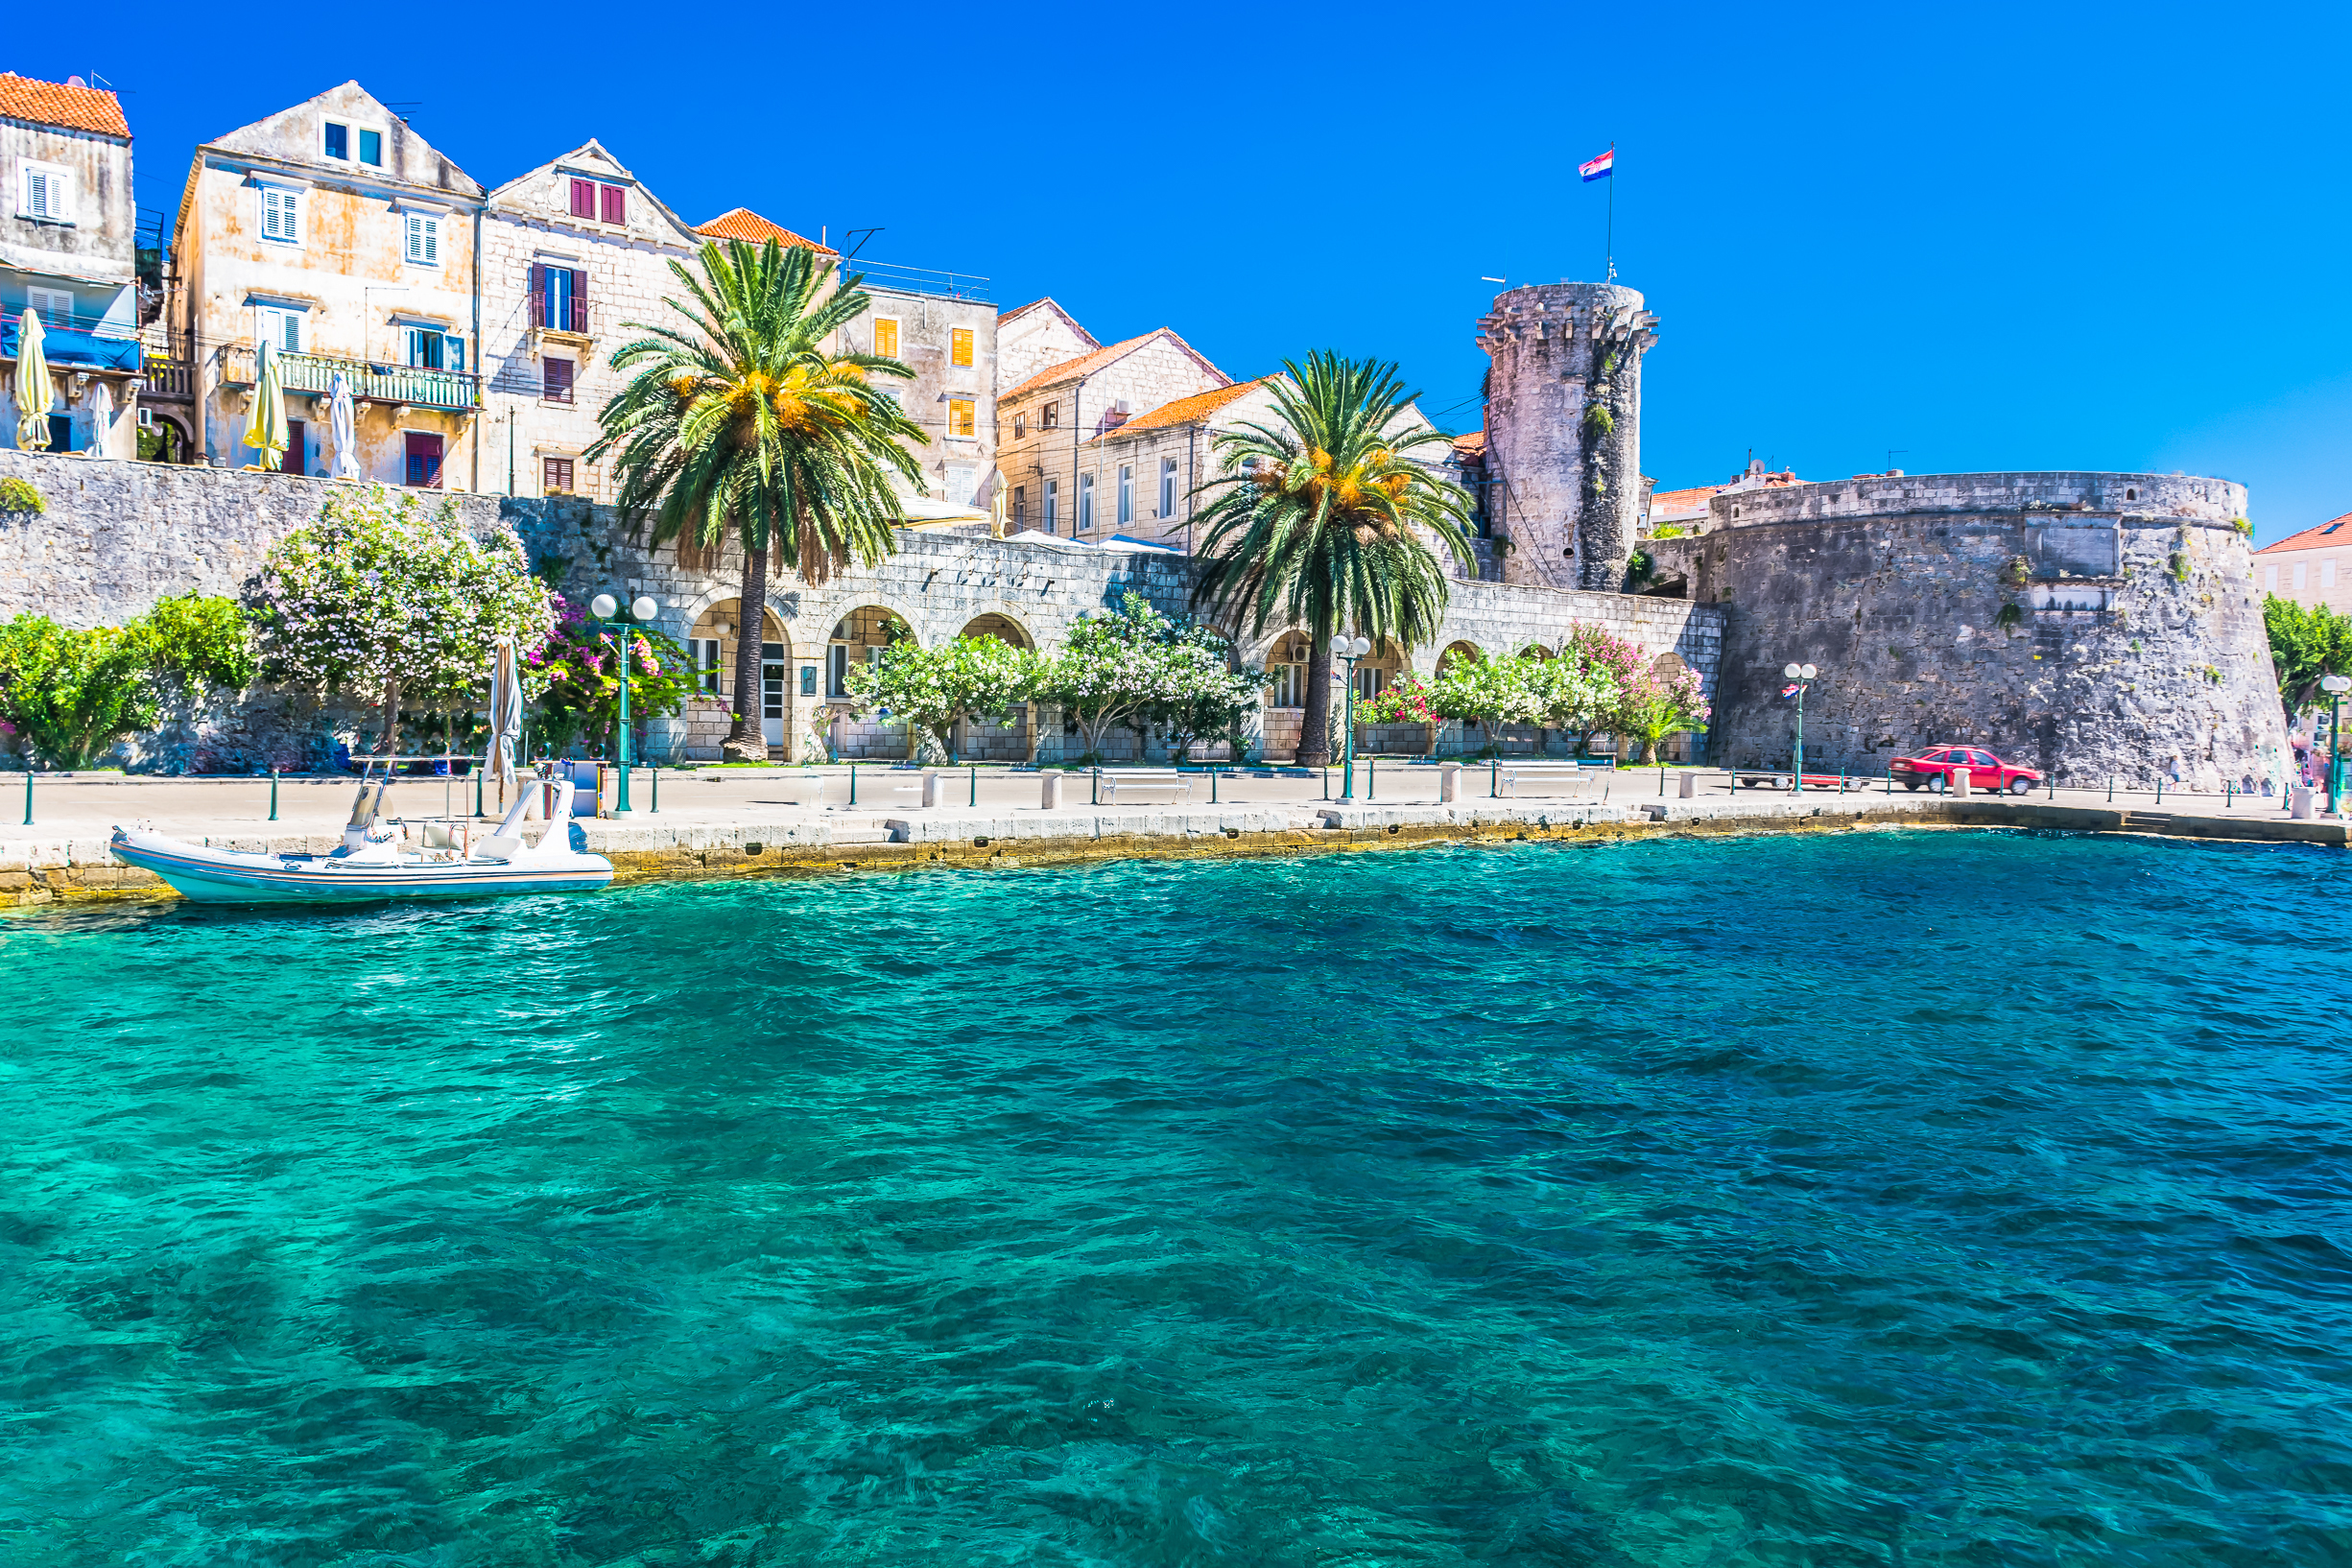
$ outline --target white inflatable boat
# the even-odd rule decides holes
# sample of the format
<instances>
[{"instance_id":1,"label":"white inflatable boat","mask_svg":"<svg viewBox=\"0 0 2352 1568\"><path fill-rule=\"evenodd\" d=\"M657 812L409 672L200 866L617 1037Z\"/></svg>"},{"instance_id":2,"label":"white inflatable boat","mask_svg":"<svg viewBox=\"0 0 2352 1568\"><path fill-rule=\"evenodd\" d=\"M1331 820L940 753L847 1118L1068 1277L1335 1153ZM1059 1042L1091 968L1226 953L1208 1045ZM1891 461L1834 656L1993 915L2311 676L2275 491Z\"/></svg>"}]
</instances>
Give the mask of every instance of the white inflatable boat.
<instances>
[{"instance_id":1,"label":"white inflatable boat","mask_svg":"<svg viewBox=\"0 0 2352 1568\"><path fill-rule=\"evenodd\" d=\"M475 837L467 820L432 818L408 824L419 830L414 843L379 819L390 770L380 783L364 776L342 846L325 855L247 853L187 843L154 832L116 827L109 847L118 861L150 870L191 901L246 903L332 903L485 897L541 892L593 891L607 886L615 875L609 860L586 851L584 832L571 820L574 786L569 780L525 778L521 797L490 835ZM548 824L535 846L524 838L524 824L536 818Z\"/></svg>"}]
</instances>

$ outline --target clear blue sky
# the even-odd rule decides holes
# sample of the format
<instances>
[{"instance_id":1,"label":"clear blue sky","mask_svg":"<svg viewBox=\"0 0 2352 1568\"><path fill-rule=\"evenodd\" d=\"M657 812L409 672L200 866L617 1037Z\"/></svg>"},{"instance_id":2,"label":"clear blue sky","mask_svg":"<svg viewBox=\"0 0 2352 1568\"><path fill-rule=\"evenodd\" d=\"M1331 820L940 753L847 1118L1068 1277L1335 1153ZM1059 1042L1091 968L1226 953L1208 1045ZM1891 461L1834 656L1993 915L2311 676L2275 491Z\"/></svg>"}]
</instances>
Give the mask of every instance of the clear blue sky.
<instances>
[{"instance_id":1,"label":"clear blue sky","mask_svg":"<svg viewBox=\"0 0 2352 1568\"><path fill-rule=\"evenodd\" d=\"M432 48L396 45L378 12L309 9L290 25L56 44L16 28L8 69L53 78L96 70L126 93L144 206L175 206L191 146L354 76L487 185L596 135L690 222L743 203L798 230L885 225L869 258L988 273L1005 305L1051 293L1105 341L1166 323L1237 376L1319 346L1394 358L1451 427L1477 419L1474 324L1502 275L1513 284L1600 275L1605 186L1580 186L1573 165L1616 141L1618 269L1664 321L1645 379L1644 467L1668 488L1722 479L1754 452L1815 478L1895 465L1917 471L2013 468L2185 469L2246 482L2262 540L2352 509L2352 234L2341 81L2352 19L2348 8L1425 7L745 8L725 14L589 6L440 15Z\"/></svg>"}]
</instances>

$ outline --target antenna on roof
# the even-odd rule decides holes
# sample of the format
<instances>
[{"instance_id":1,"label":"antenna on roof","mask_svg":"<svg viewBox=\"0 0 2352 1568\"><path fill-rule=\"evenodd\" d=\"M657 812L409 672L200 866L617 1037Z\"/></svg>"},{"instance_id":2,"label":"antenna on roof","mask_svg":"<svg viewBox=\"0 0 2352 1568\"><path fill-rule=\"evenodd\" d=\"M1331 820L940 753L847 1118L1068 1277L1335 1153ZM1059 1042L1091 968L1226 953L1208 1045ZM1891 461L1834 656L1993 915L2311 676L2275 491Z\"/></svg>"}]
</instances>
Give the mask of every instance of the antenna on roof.
<instances>
[{"instance_id":1,"label":"antenna on roof","mask_svg":"<svg viewBox=\"0 0 2352 1568\"><path fill-rule=\"evenodd\" d=\"M856 240L856 244L849 247L843 255L843 262L854 258L872 236L884 230L880 226L871 227L848 229L844 231L844 242L847 246L851 240ZM859 239L862 234L865 238Z\"/></svg>"}]
</instances>

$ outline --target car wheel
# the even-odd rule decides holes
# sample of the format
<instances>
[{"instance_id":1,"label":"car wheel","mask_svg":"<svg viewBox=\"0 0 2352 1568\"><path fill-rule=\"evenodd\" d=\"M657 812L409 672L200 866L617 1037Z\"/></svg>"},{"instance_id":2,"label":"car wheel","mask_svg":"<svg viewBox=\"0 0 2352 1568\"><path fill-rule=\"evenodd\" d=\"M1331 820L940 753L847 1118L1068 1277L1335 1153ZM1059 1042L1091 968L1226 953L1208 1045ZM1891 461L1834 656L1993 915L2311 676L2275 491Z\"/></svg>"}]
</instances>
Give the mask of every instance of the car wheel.
<instances>
[{"instance_id":1,"label":"car wheel","mask_svg":"<svg viewBox=\"0 0 2352 1568\"><path fill-rule=\"evenodd\" d=\"M1946 775L1939 773L1927 781L1926 787L1933 793L1945 793L1948 788L1948 779Z\"/></svg>"},{"instance_id":2,"label":"car wheel","mask_svg":"<svg viewBox=\"0 0 2352 1568\"><path fill-rule=\"evenodd\" d=\"M1756 787L1759 781L1751 776L1741 780L1741 787L1752 789Z\"/></svg>"},{"instance_id":3,"label":"car wheel","mask_svg":"<svg viewBox=\"0 0 2352 1568\"><path fill-rule=\"evenodd\" d=\"M2010 793L2021 796L2031 794L2034 786L2033 781L2021 775L2012 778L2009 784Z\"/></svg>"}]
</instances>

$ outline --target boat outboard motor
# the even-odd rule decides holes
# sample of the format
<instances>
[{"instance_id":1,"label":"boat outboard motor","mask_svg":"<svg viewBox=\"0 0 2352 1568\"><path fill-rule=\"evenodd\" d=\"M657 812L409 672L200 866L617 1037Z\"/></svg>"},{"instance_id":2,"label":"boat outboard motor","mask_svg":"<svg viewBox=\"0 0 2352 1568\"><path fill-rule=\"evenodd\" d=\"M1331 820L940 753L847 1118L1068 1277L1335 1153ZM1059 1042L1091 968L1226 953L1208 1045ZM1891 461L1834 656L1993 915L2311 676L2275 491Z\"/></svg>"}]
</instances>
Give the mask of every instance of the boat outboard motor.
<instances>
[{"instance_id":1,"label":"boat outboard motor","mask_svg":"<svg viewBox=\"0 0 2352 1568\"><path fill-rule=\"evenodd\" d=\"M343 833L343 846L347 851L357 850L368 844L388 842L394 836L388 830L378 832L375 827L380 818L385 795L392 776L392 766L388 764L385 773L377 783L372 806L368 799L368 779L364 772L350 819Z\"/></svg>"}]
</instances>

